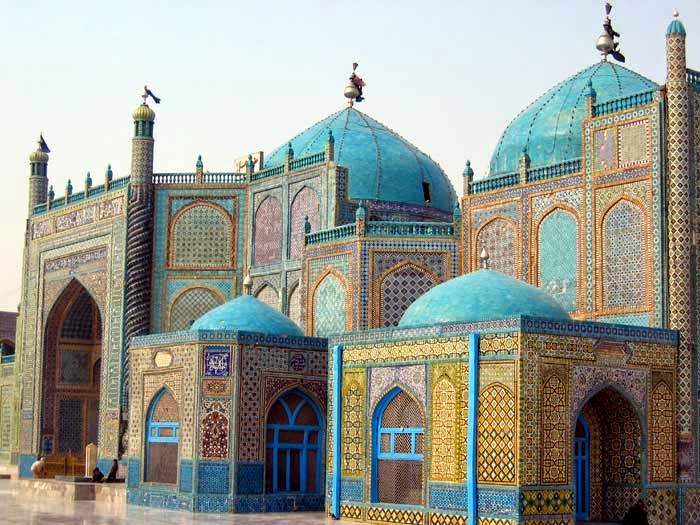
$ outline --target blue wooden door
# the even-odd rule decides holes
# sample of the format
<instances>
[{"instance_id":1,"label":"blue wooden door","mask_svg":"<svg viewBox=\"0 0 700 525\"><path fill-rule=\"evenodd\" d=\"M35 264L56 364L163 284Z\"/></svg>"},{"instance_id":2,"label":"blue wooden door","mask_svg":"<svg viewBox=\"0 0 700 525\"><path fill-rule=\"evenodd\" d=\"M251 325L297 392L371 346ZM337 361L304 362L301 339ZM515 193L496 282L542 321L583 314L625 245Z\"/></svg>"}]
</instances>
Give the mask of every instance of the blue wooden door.
<instances>
[{"instance_id":1,"label":"blue wooden door","mask_svg":"<svg viewBox=\"0 0 700 525\"><path fill-rule=\"evenodd\" d=\"M582 416L577 419L574 443L574 462L576 519L586 519L589 517L590 507L590 439L588 426Z\"/></svg>"}]
</instances>

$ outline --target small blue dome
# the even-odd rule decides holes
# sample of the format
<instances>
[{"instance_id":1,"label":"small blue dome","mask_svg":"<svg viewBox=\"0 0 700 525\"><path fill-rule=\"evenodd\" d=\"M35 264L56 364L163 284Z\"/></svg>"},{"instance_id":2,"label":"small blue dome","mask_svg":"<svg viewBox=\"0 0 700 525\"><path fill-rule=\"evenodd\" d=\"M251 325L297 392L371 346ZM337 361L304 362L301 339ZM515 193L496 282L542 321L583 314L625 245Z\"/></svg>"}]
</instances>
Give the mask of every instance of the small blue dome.
<instances>
[{"instance_id":1,"label":"small blue dome","mask_svg":"<svg viewBox=\"0 0 700 525\"><path fill-rule=\"evenodd\" d=\"M270 167L282 164L286 158L289 143L291 143L296 159L323 151L331 130L335 143L335 163L349 168L349 195L351 199L394 201L424 206L425 202L422 182L430 183L431 207L451 213L456 194L446 174L436 162L402 137L382 124L354 108L347 108L333 114L309 128L284 144L265 157L265 165Z\"/></svg>"},{"instance_id":2,"label":"small blue dome","mask_svg":"<svg viewBox=\"0 0 700 525\"><path fill-rule=\"evenodd\" d=\"M490 162L490 176L516 172L518 168L518 162L524 151L529 155L531 167L542 167L582 157L582 124L586 116L586 95L593 91L596 95L596 102L601 103L645 91L658 88L656 83L624 67L608 62L599 62L580 72L552 88L522 111L507 127L501 137Z\"/></svg>"},{"instance_id":3,"label":"small blue dome","mask_svg":"<svg viewBox=\"0 0 700 525\"><path fill-rule=\"evenodd\" d=\"M265 303L249 295L242 295L209 311L194 322L190 330L218 330L259 332L278 335L303 336L302 330L290 319Z\"/></svg>"},{"instance_id":4,"label":"small blue dome","mask_svg":"<svg viewBox=\"0 0 700 525\"><path fill-rule=\"evenodd\" d=\"M677 34L685 35L686 31L684 26L680 19L675 16L670 23L667 29L666 35Z\"/></svg>"},{"instance_id":5,"label":"small blue dome","mask_svg":"<svg viewBox=\"0 0 700 525\"><path fill-rule=\"evenodd\" d=\"M399 327L408 327L448 323L467 323L507 319L523 315L553 318L570 318L568 313L556 300L541 289L493 270L478 270L450 280L433 288L417 299L404 313L399 323Z\"/></svg>"}]
</instances>

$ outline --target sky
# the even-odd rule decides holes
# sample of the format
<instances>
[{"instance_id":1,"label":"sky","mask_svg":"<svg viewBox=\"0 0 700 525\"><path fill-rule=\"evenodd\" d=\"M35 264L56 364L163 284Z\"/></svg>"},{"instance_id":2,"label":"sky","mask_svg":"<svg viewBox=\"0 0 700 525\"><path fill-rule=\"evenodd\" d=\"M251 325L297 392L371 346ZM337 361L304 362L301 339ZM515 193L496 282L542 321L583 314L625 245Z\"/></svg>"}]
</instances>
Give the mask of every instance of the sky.
<instances>
[{"instance_id":1,"label":"sky","mask_svg":"<svg viewBox=\"0 0 700 525\"><path fill-rule=\"evenodd\" d=\"M356 107L391 128L439 162L461 195L464 162L469 158L478 179L486 174L490 157L504 128L520 111L550 87L601 59L593 46L602 29L603 1L586 0L534 1L353 1L147 1L92 2L0 0L0 156L4 165L0 195L0 247L0 310L15 310L20 300L21 262L27 213L28 157L41 131L50 147L49 178L57 196L63 195L68 178L79 192L89 170L95 185L103 183L106 166L111 163L115 178L129 174L133 110L139 105L144 82L163 100L156 110L155 172L194 171L197 155L202 155L205 171L233 171L234 159L257 150L269 152L308 127L347 105L342 93L354 61L359 63L358 73L366 80L365 101ZM665 77L665 30L676 8L688 32L688 66L700 70L700 3L696 0L622 0L614 2L612 17L629 67L661 84Z\"/></svg>"}]
</instances>

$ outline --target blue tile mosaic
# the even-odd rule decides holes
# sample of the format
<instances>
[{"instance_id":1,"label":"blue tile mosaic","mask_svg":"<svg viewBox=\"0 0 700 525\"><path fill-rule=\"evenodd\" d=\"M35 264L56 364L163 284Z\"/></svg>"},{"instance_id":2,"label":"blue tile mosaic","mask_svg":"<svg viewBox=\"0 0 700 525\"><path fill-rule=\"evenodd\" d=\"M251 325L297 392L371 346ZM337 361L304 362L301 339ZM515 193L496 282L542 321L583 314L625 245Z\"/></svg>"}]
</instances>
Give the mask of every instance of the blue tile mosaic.
<instances>
[{"instance_id":1,"label":"blue tile mosaic","mask_svg":"<svg viewBox=\"0 0 700 525\"><path fill-rule=\"evenodd\" d=\"M517 513L516 496L516 491L494 490L490 490L479 488L477 492L478 508L479 515L500 516L508 516Z\"/></svg>"},{"instance_id":2,"label":"blue tile mosaic","mask_svg":"<svg viewBox=\"0 0 700 525\"><path fill-rule=\"evenodd\" d=\"M128 458L127 463L128 467L127 478L127 487L130 488L139 486L140 478L140 458Z\"/></svg>"},{"instance_id":3,"label":"blue tile mosaic","mask_svg":"<svg viewBox=\"0 0 700 525\"><path fill-rule=\"evenodd\" d=\"M180 465L180 483L179 487L181 492L192 492L193 484L192 486L193 478L193 466L191 460L181 460Z\"/></svg>"},{"instance_id":4,"label":"blue tile mosaic","mask_svg":"<svg viewBox=\"0 0 700 525\"><path fill-rule=\"evenodd\" d=\"M434 508L458 510L467 510L467 497L468 493L466 485L441 485L431 484L429 487L429 505Z\"/></svg>"},{"instance_id":5,"label":"blue tile mosaic","mask_svg":"<svg viewBox=\"0 0 700 525\"><path fill-rule=\"evenodd\" d=\"M21 454L19 457L19 477L23 479L31 479L32 477L31 466L37 458L35 455L29 454Z\"/></svg>"},{"instance_id":6,"label":"blue tile mosaic","mask_svg":"<svg viewBox=\"0 0 700 525\"><path fill-rule=\"evenodd\" d=\"M204 367L206 376L217 377L228 377L230 373L230 348L227 346L207 346L205 348Z\"/></svg>"},{"instance_id":7,"label":"blue tile mosaic","mask_svg":"<svg viewBox=\"0 0 700 525\"><path fill-rule=\"evenodd\" d=\"M259 513L264 511L264 497L241 497L235 499L235 512L240 513Z\"/></svg>"},{"instance_id":8,"label":"blue tile mosaic","mask_svg":"<svg viewBox=\"0 0 700 525\"><path fill-rule=\"evenodd\" d=\"M229 512L231 507L231 500L225 497L203 496L198 496L196 508L198 512Z\"/></svg>"},{"instance_id":9,"label":"blue tile mosaic","mask_svg":"<svg viewBox=\"0 0 700 525\"><path fill-rule=\"evenodd\" d=\"M341 499L347 501L363 501L363 479L341 479Z\"/></svg>"},{"instance_id":10,"label":"blue tile mosaic","mask_svg":"<svg viewBox=\"0 0 700 525\"><path fill-rule=\"evenodd\" d=\"M263 484L264 464L260 463L237 463L236 480L236 493L242 495L259 494L263 494Z\"/></svg>"},{"instance_id":11,"label":"blue tile mosaic","mask_svg":"<svg viewBox=\"0 0 700 525\"><path fill-rule=\"evenodd\" d=\"M193 504L193 496L183 495L173 492L168 492L148 489L150 490L129 490L127 493L127 503L137 505L174 510L183 510L192 511L194 507Z\"/></svg>"},{"instance_id":12,"label":"blue tile mosaic","mask_svg":"<svg viewBox=\"0 0 700 525\"><path fill-rule=\"evenodd\" d=\"M229 463L200 462L198 465L198 492L208 494L229 494Z\"/></svg>"}]
</instances>

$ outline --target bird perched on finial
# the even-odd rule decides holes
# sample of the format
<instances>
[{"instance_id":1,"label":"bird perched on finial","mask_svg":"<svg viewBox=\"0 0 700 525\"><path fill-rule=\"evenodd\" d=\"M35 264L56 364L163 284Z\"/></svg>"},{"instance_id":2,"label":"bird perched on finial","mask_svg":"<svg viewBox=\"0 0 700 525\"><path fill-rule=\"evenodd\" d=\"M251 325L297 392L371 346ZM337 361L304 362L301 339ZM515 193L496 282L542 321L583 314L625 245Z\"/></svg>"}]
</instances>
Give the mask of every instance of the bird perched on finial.
<instances>
[{"instance_id":1,"label":"bird perched on finial","mask_svg":"<svg viewBox=\"0 0 700 525\"><path fill-rule=\"evenodd\" d=\"M145 103L148 97L150 96L156 104L160 104L161 99L154 95L154 93L146 86L148 85L144 85L144 93L142 97Z\"/></svg>"},{"instance_id":2,"label":"bird perched on finial","mask_svg":"<svg viewBox=\"0 0 700 525\"><path fill-rule=\"evenodd\" d=\"M603 24L604 33L599 38L596 46L603 56L604 61L609 53L613 58L620 62L625 62L625 56L619 51L619 43L615 41L615 37L620 37L620 34L613 29L610 16L613 7L609 2L605 2L605 11L606 15Z\"/></svg>"},{"instance_id":3,"label":"bird perched on finial","mask_svg":"<svg viewBox=\"0 0 700 525\"><path fill-rule=\"evenodd\" d=\"M353 62L352 67L353 65L353 70L351 75L349 79L351 82L357 89L359 93L355 98L355 102L360 102L364 100L363 93L363 88L366 84L362 78L358 76L355 72L359 64L357 62Z\"/></svg>"}]
</instances>

